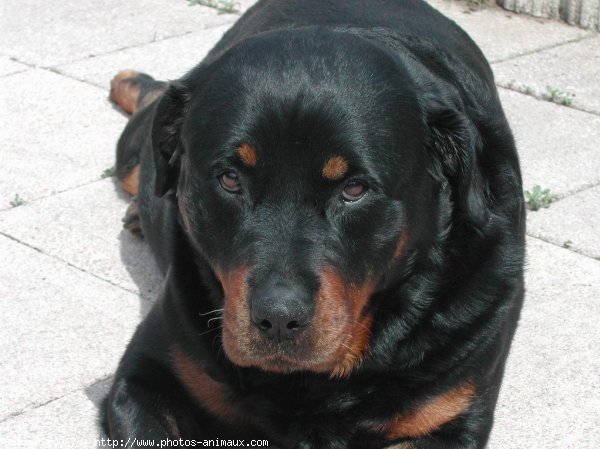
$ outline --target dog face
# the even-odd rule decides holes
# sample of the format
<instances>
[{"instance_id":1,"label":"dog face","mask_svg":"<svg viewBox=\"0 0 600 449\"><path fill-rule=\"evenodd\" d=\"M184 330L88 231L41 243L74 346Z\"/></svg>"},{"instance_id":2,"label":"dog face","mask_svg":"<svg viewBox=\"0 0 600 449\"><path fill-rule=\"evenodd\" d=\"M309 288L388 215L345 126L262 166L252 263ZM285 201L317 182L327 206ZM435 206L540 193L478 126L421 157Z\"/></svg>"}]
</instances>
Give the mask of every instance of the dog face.
<instances>
[{"instance_id":1,"label":"dog face","mask_svg":"<svg viewBox=\"0 0 600 449\"><path fill-rule=\"evenodd\" d=\"M223 346L230 360L240 366L252 366L275 372L306 370L340 376L348 374L368 352L377 305L373 298L397 279L411 249L424 244L436 230L437 199L440 178L455 186L455 199L469 215L480 208L475 180L451 181L452 171L469 164L468 131L455 108L443 102L442 95L430 100L400 60L383 47L351 34L309 29L266 34L238 44L214 62L198 68L168 90L158 105L153 130L158 194L176 187L182 226L198 254L207 261L223 288ZM440 166L438 179L425 173Z\"/></svg>"}]
</instances>

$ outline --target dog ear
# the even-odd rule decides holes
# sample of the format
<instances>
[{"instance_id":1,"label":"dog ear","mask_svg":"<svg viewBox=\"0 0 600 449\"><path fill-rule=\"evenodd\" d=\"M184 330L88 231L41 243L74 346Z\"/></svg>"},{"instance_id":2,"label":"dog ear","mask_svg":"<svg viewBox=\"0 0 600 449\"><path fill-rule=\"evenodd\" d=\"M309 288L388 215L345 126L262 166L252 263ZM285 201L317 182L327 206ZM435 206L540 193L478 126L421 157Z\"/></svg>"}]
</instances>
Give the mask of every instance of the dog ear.
<instances>
[{"instance_id":1,"label":"dog ear","mask_svg":"<svg viewBox=\"0 0 600 449\"><path fill-rule=\"evenodd\" d=\"M454 191L454 200L457 208L464 218L473 225L480 229L484 227L489 221L490 211L486 203L485 184L484 177L478 160L482 145L481 137L475 125L466 114L458 93L449 88L444 90L436 89L425 97L424 104L428 129L427 145L435 160Z\"/></svg>"},{"instance_id":2,"label":"dog ear","mask_svg":"<svg viewBox=\"0 0 600 449\"><path fill-rule=\"evenodd\" d=\"M156 196L162 196L175 186L179 174L181 157L183 148L180 136L186 105L189 99L189 93L183 84L176 82L172 82L157 104L151 133L156 174L155 189Z\"/></svg>"}]
</instances>

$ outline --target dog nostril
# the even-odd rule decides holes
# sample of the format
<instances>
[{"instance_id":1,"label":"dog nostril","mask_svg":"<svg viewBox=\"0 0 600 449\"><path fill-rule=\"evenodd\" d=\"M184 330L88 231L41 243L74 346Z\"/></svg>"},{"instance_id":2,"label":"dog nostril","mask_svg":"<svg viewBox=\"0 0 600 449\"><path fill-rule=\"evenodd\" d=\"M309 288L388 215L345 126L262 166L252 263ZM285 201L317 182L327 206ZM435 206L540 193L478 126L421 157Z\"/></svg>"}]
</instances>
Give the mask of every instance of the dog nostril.
<instances>
[{"instance_id":1,"label":"dog nostril","mask_svg":"<svg viewBox=\"0 0 600 449\"><path fill-rule=\"evenodd\" d=\"M286 340L292 340L301 336L308 325L312 311L311 299L306 291L295 285L287 285L284 281L270 280L250 293L250 317L251 325L259 332L260 338L267 338L274 341L278 344Z\"/></svg>"},{"instance_id":2,"label":"dog nostril","mask_svg":"<svg viewBox=\"0 0 600 449\"><path fill-rule=\"evenodd\" d=\"M299 328L300 326L297 321L292 321L288 323L286 327L291 330L294 330Z\"/></svg>"},{"instance_id":3,"label":"dog nostril","mask_svg":"<svg viewBox=\"0 0 600 449\"><path fill-rule=\"evenodd\" d=\"M271 322L265 319L263 319L259 324L259 328L262 330L268 330L272 328L272 326Z\"/></svg>"}]
</instances>

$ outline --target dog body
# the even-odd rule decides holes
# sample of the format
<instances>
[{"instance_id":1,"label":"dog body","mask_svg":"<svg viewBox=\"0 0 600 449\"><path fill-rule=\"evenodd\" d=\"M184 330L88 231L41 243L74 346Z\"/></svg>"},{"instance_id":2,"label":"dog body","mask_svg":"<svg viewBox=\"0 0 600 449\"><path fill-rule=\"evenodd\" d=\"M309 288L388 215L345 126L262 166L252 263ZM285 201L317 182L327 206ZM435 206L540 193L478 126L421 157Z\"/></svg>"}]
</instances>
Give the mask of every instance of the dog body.
<instances>
[{"instance_id":1,"label":"dog body","mask_svg":"<svg viewBox=\"0 0 600 449\"><path fill-rule=\"evenodd\" d=\"M263 0L248 11L200 64L181 79L168 85L138 75L117 79L113 92L134 91L134 113L118 144L117 174L136 198L142 230L166 276L164 292L134 336L121 363L107 401L105 422L112 438L268 439L271 447L304 449L397 447L402 449L483 448L487 442L506 358L523 298L524 212L519 165L514 142L495 89L491 70L480 51L464 32L425 3L414 0Z\"/></svg>"}]
</instances>

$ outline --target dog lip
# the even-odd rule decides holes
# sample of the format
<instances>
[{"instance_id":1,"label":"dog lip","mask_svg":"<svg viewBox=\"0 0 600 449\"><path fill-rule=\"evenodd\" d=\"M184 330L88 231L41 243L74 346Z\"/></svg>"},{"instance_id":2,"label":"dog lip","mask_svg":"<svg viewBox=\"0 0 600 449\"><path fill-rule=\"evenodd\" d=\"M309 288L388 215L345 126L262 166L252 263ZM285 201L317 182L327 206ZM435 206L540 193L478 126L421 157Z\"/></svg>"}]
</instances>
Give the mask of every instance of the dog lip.
<instances>
[{"instance_id":1,"label":"dog lip","mask_svg":"<svg viewBox=\"0 0 600 449\"><path fill-rule=\"evenodd\" d=\"M305 371L315 371L315 368L318 368L322 366L323 362L313 361L308 361L308 360L282 354L274 354L274 355L263 357L256 357L250 362L250 366L254 366L263 370L278 373Z\"/></svg>"},{"instance_id":2,"label":"dog lip","mask_svg":"<svg viewBox=\"0 0 600 449\"><path fill-rule=\"evenodd\" d=\"M332 360L331 355L335 353L336 349L326 354L321 354L311 351L309 347L294 345L291 348L289 344L276 344L270 341L264 341L260 349L249 352L237 353L231 361L240 366L258 368L268 372L281 373L286 373L302 371L321 372L327 372L333 369L340 360Z\"/></svg>"}]
</instances>

